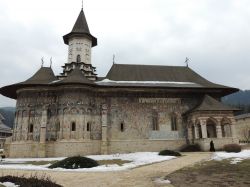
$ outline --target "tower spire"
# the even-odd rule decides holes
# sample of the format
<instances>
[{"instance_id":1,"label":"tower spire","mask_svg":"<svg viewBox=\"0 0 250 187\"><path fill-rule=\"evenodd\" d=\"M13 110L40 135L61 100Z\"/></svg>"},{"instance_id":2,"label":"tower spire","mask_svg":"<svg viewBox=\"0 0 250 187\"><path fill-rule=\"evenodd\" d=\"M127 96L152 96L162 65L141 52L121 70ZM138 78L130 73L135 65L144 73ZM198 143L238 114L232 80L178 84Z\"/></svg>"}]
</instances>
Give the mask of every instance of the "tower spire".
<instances>
[{"instance_id":1,"label":"tower spire","mask_svg":"<svg viewBox=\"0 0 250 187\"><path fill-rule=\"evenodd\" d=\"M97 44L97 39L93 36L91 34L89 30L89 29L85 15L83 9L83 2L82 4L82 8L73 27L70 33L67 34L63 36L64 42L64 43L68 45L69 41L70 38L77 37L85 37L90 38L90 39L92 42L92 47L96 46Z\"/></svg>"}]
</instances>

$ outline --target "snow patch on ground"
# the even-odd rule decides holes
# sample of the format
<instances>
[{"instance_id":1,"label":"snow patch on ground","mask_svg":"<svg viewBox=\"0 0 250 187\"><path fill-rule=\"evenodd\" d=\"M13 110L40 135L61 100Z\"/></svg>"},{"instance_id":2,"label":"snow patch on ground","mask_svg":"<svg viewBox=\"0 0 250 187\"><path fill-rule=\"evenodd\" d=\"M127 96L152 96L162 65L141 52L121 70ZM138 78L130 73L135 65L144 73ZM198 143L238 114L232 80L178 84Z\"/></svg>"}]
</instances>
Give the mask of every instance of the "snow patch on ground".
<instances>
[{"instance_id":1,"label":"snow patch on ground","mask_svg":"<svg viewBox=\"0 0 250 187\"><path fill-rule=\"evenodd\" d=\"M0 185L2 185L6 187L19 187L19 185L15 185L14 183L10 182L5 182L1 183L0 181Z\"/></svg>"},{"instance_id":2,"label":"snow patch on ground","mask_svg":"<svg viewBox=\"0 0 250 187\"><path fill-rule=\"evenodd\" d=\"M217 152L213 154L212 159L215 160L220 161L224 159L232 159L231 162L231 164L236 164L240 162L245 159L250 159L250 150L244 150L238 153L233 153L221 152Z\"/></svg>"},{"instance_id":3,"label":"snow patch on ground","mask_svg":"<svg viewBox=\"0 0 250 187\"><path fill-rule=\"evenodd\" d=\"M65 159L67 157L58 157L54 158L8 158L4 159L4 163L3 161L4 165L6 163L23 163L32 161L32 162L47 161L56 161Z\"/></svg>"},{"instance_id":4,"label":"snow patch on ground","mask_svg":"<svg viewBox=\"0 0 250 187\"><path fill-rule=\"evenodd\" d=\"M63 157L57 158L32 158L6 159L2 162L3 164L2 166L0 163L0 169L10 169L31 170L43 170L62 171L66 171L87 172L97 172L114 171L118 171L125 170L129 169L148 164L169 160L176 158L177 157L171 156L162 156L158 155L158 152L139 152L135 153L124 154L102 155L93 155L87 156L85 157L91 158L95 160L109 160L118 159L131 161L130 163L126 163L121 166L117 165L118 164L106 165L101 165L96 167L90 168L70 169L66 169L60 168L50 169L48 168L49 164L45 165L37 165L25 164L25 162L30 161L49 161L60 160L64 159Z\"/></svg>"},{"instance_id":5,"label":"snow patch on ground","mask_svg":"<svg viewBox=\"0 0 250 187\"><path fill-rule=\"evenodd\" d=\"M154 182L160 184L171 184L171 181L170 181L166 179L161 178L157 178Z\"/></svg>"}]
</instances>

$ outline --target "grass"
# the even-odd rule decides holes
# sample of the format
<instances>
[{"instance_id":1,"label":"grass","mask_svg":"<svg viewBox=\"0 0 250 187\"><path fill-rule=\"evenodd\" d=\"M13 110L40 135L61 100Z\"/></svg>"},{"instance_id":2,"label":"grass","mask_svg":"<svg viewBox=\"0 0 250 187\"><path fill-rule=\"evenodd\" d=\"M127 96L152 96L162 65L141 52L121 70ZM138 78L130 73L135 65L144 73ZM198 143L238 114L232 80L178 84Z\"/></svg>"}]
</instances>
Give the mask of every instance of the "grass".
<instances>
[{"instance_id":1,"label":"grass","mask_svg":"<svg viewBox=\"0 0 250 187\"><path fill-rule=\"evenodd\" d=\"M116 164L120 166L121 166L126 163L130 163L132 161L118 159L115 159L111 160L100 160L97 162L101 165L109 165Z\"/></svg>"},{"instance_id":2,"label":"grass","mask_svg":"<svg viewBox=\"0 0 250 187\"><path fill-rule=\"evenodd\" d=\"M231 187L250 187L250 159L246 159L239 163L235 164L230 164L230 160L216 161L208 161L203 163L197 164L191 167L187 167L177 171L167 176L166 175L166 179L170 180L173 185L177 187L187 187L185 186L194 187L199 186L206 187L215 186L226 187L230 186Z\"/></svg>"}]
</instances>

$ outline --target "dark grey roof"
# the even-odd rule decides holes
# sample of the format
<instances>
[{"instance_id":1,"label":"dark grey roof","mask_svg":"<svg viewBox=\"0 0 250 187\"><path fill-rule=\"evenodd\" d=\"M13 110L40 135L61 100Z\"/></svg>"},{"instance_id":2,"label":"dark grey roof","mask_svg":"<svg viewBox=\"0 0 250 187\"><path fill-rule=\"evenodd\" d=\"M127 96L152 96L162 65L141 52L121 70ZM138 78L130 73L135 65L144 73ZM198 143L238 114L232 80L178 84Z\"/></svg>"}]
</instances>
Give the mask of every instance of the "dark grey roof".
<instances>
[{"instance_id":1,"label":"dark grey roof","mask_svg":"<svg viewBox=\"0 0 250 187\"><path fill-rule=\"evenodd\" d=\"M80 13L75 23L71 32L83 33L87 33L90 34L90 32L88 26L83 9L81 9Z\"/></svg>"},{"instance_id":2,"label":"dark grey roof","mask_svg":"<svg viewBox=\"0 0 250 187\"><path fill-rule=\"evenodd\" d=\"M11 133L11 128L5 125L5 124L1 121L5 119L3 117L0 113L0 132L4 132Z\"/></svg>"},{"instance_id":3,"label":"dark grey roof","mask_svg":"<svg viewBox=\"0 0 250 187\"><path fill-rule=\"evenodd\" d=\"M113 65L107 75L106 78L107 79L115 81L168 81L173 83L176 82L190 83L194 83L193 85L187 84L189 88L190 87L194 87L217 88L229 88L231 87L222 86L224 85L215 84L205 79L188 67L180 66L171 66L149 65L139 65L119 64L113 64ZM179 87L184 85L180 85L178 84L174 87ZM173 86L173 84L170 85Z\"/></svg>"},{"instance_id":4,"label":"dark grey roof","mask_svg":"<svg viewBox=\"0 0 250 187\"><path fill-rule=\"evenodd\" d=\"M208 95L205 95L201 103L197 107L192 110L193 111L235 111L240 110L235 108L234 108L230 106L224 104L215 99Z\"/></svg>"},{"instance_id":5,"label":"dark grey roof","mask_svg":"<svg viewBox=\"0 0 250 187\"><path fill-rule=\"evenodd\" d=\"M64 42L66 44L68 44L69 38L76 36L77 37L81 37L85 36L89 37L92 41L92 47L96 46L97 44L97 39L93 36L91 34L89 30L89 29L83 9L81 9L80 13L75 23L71 32L63 36Z\"/></svg>"},{"instance_id":6,"label":"dark grey roof","mask_svg":"<svg viewBox=\"0 0 250 187\"><path fill-rule=\"evenodd\" d=\"M86 78L83 74L79 68L80 67L76 67L76 68L72 70L68 76L64 79L60 81L55 82L55 84L66 84L70 83L74 84L78 83L76 84L94 84L94 82Z\"/></svg>"},{"instance_id":7,"label":"dark grey roof","mask_svg":"<svg viewBox=\"0 0 250 187\"><path fill-rule=\"evenodd\" d=\"M0 112L0 121L6 120L5 119Z\"/></svg>"},{"instance_id":8,"label":"dark grey roof","mask_svg":"<svg viewBox=\"0 0 250 187\"><path fill-rule=\"evenodd\" d=\"M47 84L58 79L56 77L54 74L53 70L49 67L41 67L32 77L23 82L19 83L20 84Z\"/></svg>"},{"instance_id":9,"label":"dark grey roof","mask_svg":"<svg viewBox=\"0 0 250 187\"><path fill-rule=\"evenodd\" d=\"M7 126L4 124L0 123L0 132L4 132L11 133L11 128Z\"/></svg>"},{"instance_id":10,"label":"dark grey roof","mask_svg":"<svg viewBox=\"0 0 250 187\"><path fill-rule=\"evenodd\" d=\"M235 119L238 120L248 118L250 118L250 113L245 113L247 114L243 114L235 116Z\"/></svg>"}]
</instances>

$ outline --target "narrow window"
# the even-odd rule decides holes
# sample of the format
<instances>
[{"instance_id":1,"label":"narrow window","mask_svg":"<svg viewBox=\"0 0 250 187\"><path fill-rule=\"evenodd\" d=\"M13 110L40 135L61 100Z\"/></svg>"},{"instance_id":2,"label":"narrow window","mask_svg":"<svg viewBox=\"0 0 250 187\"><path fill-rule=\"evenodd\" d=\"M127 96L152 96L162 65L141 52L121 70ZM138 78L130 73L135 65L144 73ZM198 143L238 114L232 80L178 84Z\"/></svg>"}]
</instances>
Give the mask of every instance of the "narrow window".
<instances>
[{"instance_id":1,"label":"narrow window","mask_svg":"<svg viewBox=\"0 0 250 187\"><path fill-rule=\"evenodd\" d=\"M29 127L29 133L33 133L33 124L30 124Z\"/></svg>"},{"instance_id":2,"label":"narrow window","mask_svg":"<svg viewBox=\"0 0 250 187\"><path fill-rule=\"evenodd\" d=\"M158 117L157 113L156 112L153 114L152 121L153 129L154 131L158 131L159 130Z\"/></svg>"},{"instance_id":3,"label":"narrow window","mask_svg":"<svg viewBox=\"0 0 250 187\"><path fill-rule=\"evenodd\" d=\"M177 118L174 114L172 117L171 115L171 130L173 131L177 131Z\"/></svg>"},{"instance_id":4,"label":"narrow window","mask_svg":"<svg viewBox=\"0 0 250 187\"><path fill-rule=\"evenodd\" d=\"M77 63L80 63L81 62L81 58L80 55L77 55Z\"/></svg>"},{"instance_id":5,"label":"narrow window","mask_svg":"<svg viewBox=\"0 0 250 187\"><path fill-rule=\"evenodd\" d=\"M90 131L91 127L90 123L88 121L87 126L87 131Z\"/></svg>"},{"instance_id":6,"label":"narrow window","mask_svg":"<svg viewBox=\"0 0 250 187\"><path fill-rule=\"evenodd\" d=\"M73 122L71 124L71 131L76 131L76 124L77 123Z\"/></svg>"},{"instance_id":7,"label":"narrow window","mask_svg":"<svg viewBox=\"0 0 250 187\"><path fill-rule=\"evenodd\" d=\"M57 122L56 127L57 131L60 131L60 122Z\"/></svg>"},{"instance_id":8,"label":"narrow window","mask_svg":"<svg viewBox=\"0 0 250 187\"><path fill-rule=\"evenodd\" d=\"M123 132L124 132L124 123L121 123L120 126L120 131Z\"/></svg>"}]
</instances>

